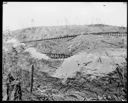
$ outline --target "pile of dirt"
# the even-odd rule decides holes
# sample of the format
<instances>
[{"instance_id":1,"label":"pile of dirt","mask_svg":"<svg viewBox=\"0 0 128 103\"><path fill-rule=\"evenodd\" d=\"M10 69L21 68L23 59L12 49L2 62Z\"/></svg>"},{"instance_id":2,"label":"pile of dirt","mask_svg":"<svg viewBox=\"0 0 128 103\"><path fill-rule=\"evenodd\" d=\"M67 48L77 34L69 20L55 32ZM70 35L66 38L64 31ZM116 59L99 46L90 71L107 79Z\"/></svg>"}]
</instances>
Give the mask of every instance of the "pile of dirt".
<instances>
[{"instance_id":1,"label":"pile of dirt","mask_svg":"<svg viewBox=\"0 0 128 103\"><path fill-rule=\"evenodd\" d=\"M95 50L89 53L84 52L78 53L78 54L64 60L63 64L58 68L60 69L57 69L53 76L53 77L64 78L64 80L68 78L69 77L73 77L76 73L78 71L84 72L86 74L93 74L95 76L99 75L106 74L115 70L116 68L116 64L120 65L120 67L122 63L126 61L125 60L126 52L125 51L123 52L118 51L118 54L117 55L113 55L115 54L115 50L112 51L111 49L101 49L100 47L100 52L97 50ZM107 53L108 52L110 53ZM110 55L107 55L108 54ZM125 56L122 56L123 55Z\"/></svg>"}]
</instances>

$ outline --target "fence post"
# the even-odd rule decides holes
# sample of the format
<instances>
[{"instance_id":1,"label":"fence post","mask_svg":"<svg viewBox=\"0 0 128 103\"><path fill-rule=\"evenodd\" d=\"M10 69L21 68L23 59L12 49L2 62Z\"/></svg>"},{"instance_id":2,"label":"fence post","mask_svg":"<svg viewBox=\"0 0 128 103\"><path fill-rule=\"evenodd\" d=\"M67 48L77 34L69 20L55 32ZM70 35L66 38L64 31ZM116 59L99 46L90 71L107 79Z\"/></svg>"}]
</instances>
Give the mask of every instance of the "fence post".
<instances>
[{"instance_id":1,"label":"fence post","mask_svg":"<svg viewBox=\"0 0 128 103\"><path fill-rule=\"evenodd\" d=\"M32 94L33 86L33 77L34 69L34 65L32 65L31 72L31 86L30 84L31 88L30 86L30 91Z\"/></svg>"}]
</instances>

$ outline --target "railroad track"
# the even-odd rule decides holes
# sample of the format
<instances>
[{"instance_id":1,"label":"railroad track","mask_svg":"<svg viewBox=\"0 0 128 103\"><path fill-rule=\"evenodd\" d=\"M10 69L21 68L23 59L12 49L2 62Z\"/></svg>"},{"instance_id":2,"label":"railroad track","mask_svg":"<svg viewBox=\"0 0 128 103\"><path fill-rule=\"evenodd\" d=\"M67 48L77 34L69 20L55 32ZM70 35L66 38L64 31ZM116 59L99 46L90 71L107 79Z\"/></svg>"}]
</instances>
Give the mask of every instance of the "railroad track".
<instances>
[{"instance_id":1,"label":"railroad track","mask_svg":"<svg viewBox=\"0 0 128 103\"><path fill-rule=\"evenodd\" d=\"M72 56L72 54L68 55L70 54L62 54L50 53L43 53L45 54L51 58L54 59L62 59L67 58Z\"/></svg>"},{"instance_id":2,"label":"railroad track","mask_svg":"<svg viewBox=\"0 0 128 103\"><path fill-rule=\"evenodd\" d=\"M48 40L58 40L67 38L71 38L71 39L79 35L70 35L72 36L68 36L60 37L52 38L42 39L36 40L24 41L20 43L24 43L33 42L38 42Z\"/></svg>"},{"instance_id":3,"label":"railroad track","mask_svg":"<svg viewBox=\"0 0 128 103\"><path fill-rule=\"evenodd\" d=\"M123 34L127 34L127 32L99 32L97 33L91 33L89 34L98 35L104 35L115 36Z\"/></svg>"},{"instance_id":4,"label":"railroad track","mask_svg":"<svg viewBox=\"0 0 128 103\"><path fill-rule=\"evenodd\" d=\"M75 34L77 35L72 35L68 36L67 34L67 36L59 37L52 38L42 39L36 40L24 41L20 43L23 43L34 42L38 42L48 40L56 40L68 38L73 38L79 35L82 35L82 34ZM116 35L121 34L127 34L127 32L102 32L94 33L96 32L92 33L83 33L84 36L85 35L90 35L88 34L97 35L108 35L113 36L113 34L118 34Z\"/></svg>"}]
</instances>

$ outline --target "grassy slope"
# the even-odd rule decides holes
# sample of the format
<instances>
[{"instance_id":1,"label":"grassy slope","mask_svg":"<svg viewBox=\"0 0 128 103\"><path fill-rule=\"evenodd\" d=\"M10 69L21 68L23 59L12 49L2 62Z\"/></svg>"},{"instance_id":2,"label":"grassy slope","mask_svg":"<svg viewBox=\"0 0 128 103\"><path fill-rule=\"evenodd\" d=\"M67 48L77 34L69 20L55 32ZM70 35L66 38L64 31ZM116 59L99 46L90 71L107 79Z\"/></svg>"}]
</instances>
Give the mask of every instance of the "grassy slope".
<instances>
[{"instance_id":1,"label":"grassy slope","mask_svg":"<svg viewBox=\"0 0 128 103\"><path fill-rule=\"evenodd\" d=\"M12 34L15 35L16 35L16 36L20 41L31 40L35 40L49 38L58 37L66 35L74 35L78 34L78 35L83 33L98 32L123 32L125 31L126 33L126 29L125 27L121 27L108 25L98 24L100 25L96 24L98 25L76 25L66 26L68 27L64 26L53 26L49 27L51 26L47 27L49 26L43 27L37 27L27 28L19 30L13 31Z\"/></svg>"},{"instance_id":2,"label":"grassy slope","mask_svg":"<svg viewBox=\"0 0 128 103\"><path fill-rule=\"evenodd\" d=\"M49 53L66 54L70 55L72 52L73 54L82 51L80 50L88 51L92 49L96 46L99 48L105 47L108 48L120 48L121 46L125 46L126 48L126 45L123 45L122 42L122 38L118 37L120 38L111 38L113 37L109 38L100 36L98 37L99 36L89 35L80 35L74 38L67 38L55 40L49 40L37 42L29 43L25 43L28 45L34 46L36 48L41 52L44 53ZM111 43L115 45L108 44ZM106 41L107 42L102 42L102 41Z\"/></svg>"},{"instance_id":3,"label":"grassy slope","mask_svg":"<svg viewBox=\"0 0 128 103\"><path fill-rule=\"evenodd\" d=\"M121 32L125 31L126 33L126 28L122 27L106 25L98 24L100 25L96 24L98 25L75 25L69 26L66 28L65 26L61 26L43 27L39 27L27 28L20 30L13 31L11 34L16 37L21 41L37 40L40 39L50 38L63 36L68 35L80 35L81 33L92 32L113 32L111 31L119 32L117 31ZM62 40L51 40L36 42L26 44L31 45L37 48L42 52L49 53L49 52L56 53L62 53L69 54L77 49L82 48L84 48L88 45L85 43L86 36L79 36L74 39L72 37L66 38ZM92 40L96 41L93 39L92 39ZM83 43L84 41L84 44L81 43ZM81 45L80 47L78 46ZM70 40L71 39L73 40Z\"/></svg>"}]
</instances>

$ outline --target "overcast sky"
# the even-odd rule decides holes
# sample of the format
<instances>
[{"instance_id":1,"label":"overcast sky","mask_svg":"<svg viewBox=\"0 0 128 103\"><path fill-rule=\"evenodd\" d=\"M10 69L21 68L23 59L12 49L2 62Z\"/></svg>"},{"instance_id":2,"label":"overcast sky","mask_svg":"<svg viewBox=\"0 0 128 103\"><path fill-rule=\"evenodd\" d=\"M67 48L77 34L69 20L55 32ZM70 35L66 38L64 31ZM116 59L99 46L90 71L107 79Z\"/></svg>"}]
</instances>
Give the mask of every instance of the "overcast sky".
<instances>
[{"instance_id":1,"label":"overcast sky","mask_svg":"<svg viewBox=\"0 0 128 103\"><path fill-rule=\"evenodd\" d=\"M127 22L127 4L122 2L116 2L110 3L104 2L100 3L90 2L49 2L8 2L7 4L3 4L3 30L6 30L7 28L11 30L21 29L22 28L34 26L44 26L63 25L72 25L74 24L78 25L95 24L105 24L121 26L126 26Z\"/></svg>"}]
</instances>

